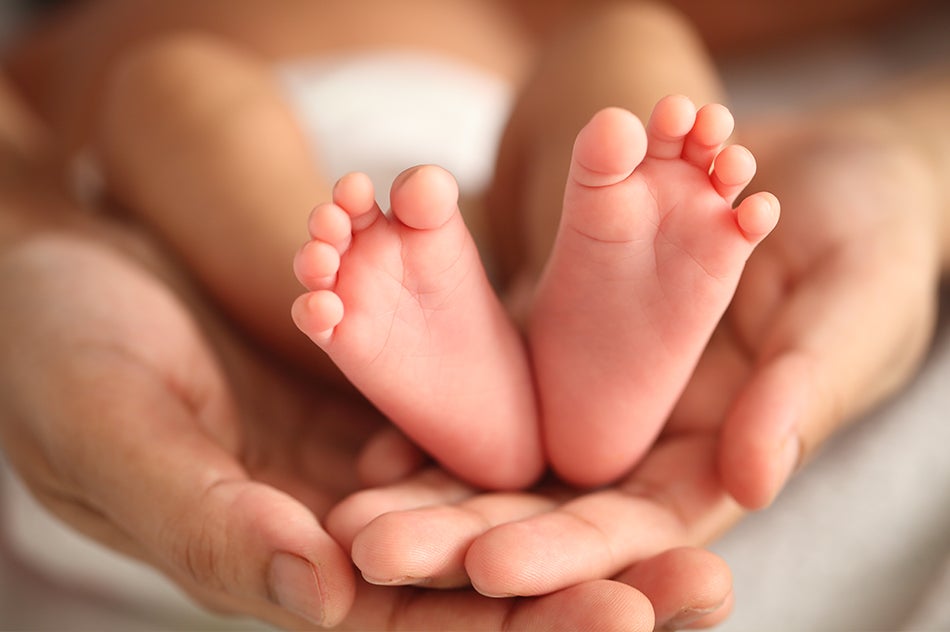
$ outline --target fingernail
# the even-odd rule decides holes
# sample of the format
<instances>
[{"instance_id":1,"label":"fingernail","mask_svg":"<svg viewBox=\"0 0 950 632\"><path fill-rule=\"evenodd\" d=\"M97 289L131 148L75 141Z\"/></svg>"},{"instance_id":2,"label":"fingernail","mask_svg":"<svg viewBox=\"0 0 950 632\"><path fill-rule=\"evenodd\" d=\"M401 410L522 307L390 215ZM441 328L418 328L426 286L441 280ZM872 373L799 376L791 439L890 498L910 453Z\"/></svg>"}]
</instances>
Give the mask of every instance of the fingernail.
<instances>
[{"instance_id":1,"label":"fingernail","mask_svg":"<svg viewBox=\"0 0 950 632\"><path fill-rule=\"evenodd\" d=\"M405 576L393 578L376 578L363 573L362 575L365 581L371 584L381 586L401 586L416 585L425 583L425 580L409 576Z\"/></svg>"},{"instance_id":2,"label":"fingernail","mask_svg":"<svg viewBox=\"0 0 950 632\"><path fill-rule=\"evenodd\" d=\"M681 611L666 623L664 627L671 630L678 630L704 617L717 611L721 606L721 604L714 607L702 609L698 608L688 608Z\"/></svg>"},{"instance_id":3,"label":"fingernail","mask_svg":"<svg viewBox=\"0 0 950 632\"><path fill-rule=\"evenodd\" d=\"M318 576L314 567L305 559L299 556L287 553L279 552L274 555L270 564L268 578L269 589L272 600L287 610L318 625L323 625L324 617L323 600Z\"/></svg>"}]
</instances>

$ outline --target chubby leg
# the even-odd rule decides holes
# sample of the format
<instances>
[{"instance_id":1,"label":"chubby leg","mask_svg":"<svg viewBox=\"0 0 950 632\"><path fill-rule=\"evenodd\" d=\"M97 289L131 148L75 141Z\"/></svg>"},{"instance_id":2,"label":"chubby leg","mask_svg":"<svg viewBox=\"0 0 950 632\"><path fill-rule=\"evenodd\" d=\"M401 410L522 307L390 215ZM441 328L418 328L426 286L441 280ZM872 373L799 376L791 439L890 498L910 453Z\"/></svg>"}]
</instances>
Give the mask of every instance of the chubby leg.
<instances>
[{"instance_id":1,"label":"chubby leg","mask_svg":"<svg viewBox=\"0 0 950 632\"><path fill-rule=\"evenodd\" d=\"M658 103L645 129L634 115L622 109L606 109L597 114L577 137L565 194L564 208L554 248L537 290L528 326L541 403L546 445L554 469L570 482L585 485L603 484L627 471L645 452L666 420L719 319L732 297L747 257L778 220L778 203L769 193L750 196L734 210L731 204L755 173L751 153L739 146L720 147L732 130L732 117L724 107L710 104L698 111L686 97L667 97Z\"/></svg>"},{"instance_id":2,"label":"chubby leg","mask_svg":"<svg viewBox=\"0 0 950 632\"><path fill-rule=\"evenodd\" d=\"M550 43L517 105L502 144L489 206L501 267L506 276L509 303L519 319L531 311L532 343L545 346L534 359L539 376L549 369L542 365L554 347L545 342L558 335L555 321L565 314L543 315L545 309L566 309L566 303L553 300L552 286L562 273L552 273L538 301L533 296L557 235L575 137L597 111L616 105L646 121L652 107L665 95L682 94L699 104L721 101L719 80L695 30L676 12L663 5L644 3L618 3L593 11ZM663 387L663 402L647 416L642 435L612 463L600 462L594 450L585 448L571 456L568 442L588 420L576 419L577 431L555 430L563 421L546 428L549 455L559 473L575 483L595 484L620 473L622 464L630 466L663 421L653 418L667 408L689 375L696 353L668 361L666 369L653 376ZM604 162L619 183L632 173L647 146L642 125L628 121L607 123L608 116L586 131L588 155L575 156L574 166L589 160ZM720 308L698 311L688 326L698 328L696 332L681 332L692 339L691 347L713 328ZM690 136L691 151L713 131L714 146L723 141L732 129L714 130L722 122L714 120L710 126L702 122ZM599 157L592 156L600 136L610 136L616 130L625 141L614 144ZM576 343L587 347L585 363L597 363L601 345L582 337ZM607 216L626 212L610 204L630 205L632 201L620 196L612 203L598 204ZM552 410L553 400L545 403L541 414L563 420L570 409ZM630 427L641 419L621 418L622 406L614 409L616 428ZM571 391L575 399L608 397L581 387ZM603 442L607 419L599 419L590 437ZM554 263L559 271L572 265L562 248ZM550 393L569 376L547 376ZM589 327L604 326L605 312L590 320ZM614 311L621 323L630 319L617 304ZM676 141L682 144L689 128L676 130ZM703 161L710 161L716 147L708 147ZM574 305L573 314L581 314L585 306ZM558 374L568 368L564 364L551 370ZM606 187L600 192L606 194L622 187ZM620 349L634 350L618 340ZM596 305L603 306L605 300L598 296ZM627 363L612 370L628 370ZM568 362L565 355L557 363Z\"/></svg>"},{"instance_id":3,"label":"chubby leg","mask_svg":"<svg viewBox=\"0 0 950 632\"><path fill-rule=\"evenodd\" d=\"M698 104L723 101L719 80L696 32L683 17L665 5L627 1L585 10L569 23L574 25L547 43L516 104L501 144L495 178L488 197L495 251L505 282L516 288L533 287L545 265L556 234L573 143L579 131L597 111L610 106L623 107L645 120L659 99L670 94L684 94Z\"/></svg>"},{"instance_id":4,"label":"chubby leg","mask_svg":"<svg viewBox=\"0 0 950 632\"><path fill-rule=\"evenodd\" d=\"M425 166L402 173L391 190L392 217L383 214L376 203L372 186L365 174L351 174L337 182L331 203L316 207L309 223L313 239L301 249L294 264L299 280L311 290L296 301L293 312L298 326L322 347L359 389L398 425L448 469L477 484L494 488L515 488L530 484L540 475L543 464L531 375L522 339L492 289L458 209L458 190L454 179L439 167Z\"/></svg>"},{"instance_id":5,"label":"chubby leg","mask_svg":"<svg viewBox=\"0 0 950 632\"><path fill-rule=\"evenodd\" d=\"M268 67L254 56L222 40L199 34L176 34L147 44L119 64L106 89L93 150L101 163L110 194L164 238L217 299L268 345L328 375L339 375L326 359L305 342L288 317L288 308L299 291L289 263L301 240L300 228L315 201L327 198L330 190Z\"/></svg>"}]
</instances>

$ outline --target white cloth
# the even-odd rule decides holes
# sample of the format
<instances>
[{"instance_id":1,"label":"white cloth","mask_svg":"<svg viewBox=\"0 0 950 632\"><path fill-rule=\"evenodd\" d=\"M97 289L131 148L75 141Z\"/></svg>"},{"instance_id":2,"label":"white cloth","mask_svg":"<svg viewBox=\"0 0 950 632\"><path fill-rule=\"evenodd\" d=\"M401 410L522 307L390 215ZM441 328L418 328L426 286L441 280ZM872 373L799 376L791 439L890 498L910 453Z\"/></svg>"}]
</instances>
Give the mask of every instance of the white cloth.
<instances>
[{"instance_id":1,"label":"white cloth","mask_svg":"<svg viewBox=\"0 0 950 632\"><path fill-rule=\"evenodd\" d=\"M496 150L514 98L511 85L475 67L446 58L406 51L369 53L355 56L284 63L278 70L291 103L314 150L315 155L332 180L352 171L365 171L373 181L381 207L387 210L389 185L401 171L419 164L437 164L449 170L455 177L463 194L481 192L492 176Z\"/></svg>"}]
</instances>

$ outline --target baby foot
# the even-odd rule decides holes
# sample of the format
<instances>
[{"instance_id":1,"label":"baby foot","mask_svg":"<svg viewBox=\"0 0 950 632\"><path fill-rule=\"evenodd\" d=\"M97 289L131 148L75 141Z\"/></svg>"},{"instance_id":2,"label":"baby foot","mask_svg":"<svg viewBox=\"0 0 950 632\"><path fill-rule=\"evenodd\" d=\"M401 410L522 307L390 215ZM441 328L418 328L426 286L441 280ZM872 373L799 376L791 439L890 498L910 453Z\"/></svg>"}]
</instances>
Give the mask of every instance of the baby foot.
<instances>
[{"instance_id":1,"label":"baby foot","mask_svg":"<svg viewBox=\"0 0 950 632\"><path fill-rule=\"evenodd\" d=\"M332 203L316 207L310 219L311 238L294 259L296 276L310 291L295 302L292 313L297 326L322 348L361 392L408 435L448 469L479 486L512 489L530 484L541 473L543 463L529 365L520 337L489 284L474 243L457 209L458 189L453 177L439 167L425 166L402 173L391 188L391 218L383 214L375 202L372 184L364 174L350 174L336 183Z\"/></svg>"},{"instance_id":2,"label":"baby foot","mask_svg":"<svg viewBox=\"0 0 950 632\"><path fill-rule=\"evenodd\" d=\"M734 210L733 202L755 173L754 157L739 145L720 148L732 131L732 116L722 105L709 105L697 111L686 97L667 97L657 104L646 128L629 112L613 108L599 112L579 134L575 144L557 240L538 288L528 328L537 378L546 448L553 467L564 479L579 485L601 485L619 476L635 464L653 442L676 401L720 317L732 298L747 257L778 221L778 200L763 192L747 198Z\"/></svg>"}]
</instances>

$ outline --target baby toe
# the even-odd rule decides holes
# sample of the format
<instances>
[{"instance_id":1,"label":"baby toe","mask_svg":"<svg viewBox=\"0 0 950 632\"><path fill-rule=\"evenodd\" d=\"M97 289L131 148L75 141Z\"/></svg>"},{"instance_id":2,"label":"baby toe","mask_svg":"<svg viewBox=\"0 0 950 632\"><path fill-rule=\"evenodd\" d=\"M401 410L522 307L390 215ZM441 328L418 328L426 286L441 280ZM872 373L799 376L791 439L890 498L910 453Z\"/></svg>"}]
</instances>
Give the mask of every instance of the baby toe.
<instances>
[{"instance_id":1,"label":"baby toe","mask_svg":"<svg viewBox=\"0 0 950 632\"><path fill-rule=\"evenodd\" d=\"M756 162L752 152L740 145L732 145L726 147L715 157L711 175L711 181L716 191L731 204L738 195L750 182L756 171Z\"/></svg>"},{"instance_id":2,"label":"baby toe","mask_svg":"<svg viewBox=\"0 0 950 632\"><path fill-rule=\"evenodd\" d=\"M639 119L630 112L619 108L608 108L598 112L580 132L575 140L570 171L570 180L587 187L601 187L613 185L626 179L643 160L646 149L645 129Z\"/></svg>"},{"instance_id":3,"label":"baby toe","mask_svg":"<svg viewBox=\"0 0 950 632\"><path fill-rule=\"evenodd\" d=\"M294 273L299 282L311 291L331 288L335 280L340 264L340 254L336 248L329 243L315 240L308 242L301 247L294 259Z\"/></svg>"},{"instance_id":4,"label":"baby toe","mask_svg":"<svg viewBox=\"0 0 950 632\"><path fill-rule=\"evenodd\" d=\"M687 97L679 95L666 96L658 102L654 108L646 128L648 140L647 155L652 158L663 159L676 159L682 155L685 138L693 127L697 114L695 106Z\"/></svg>"},{"instance_id":5,"label":"baby toe","mask_svg":"<svg viewBox=\"0 0 950 632\"><path fill-rule=\"evenodd\" d=\"M734 126L734 120L730 111L723 105L715 103L703 106L697 113L696 120L685 140L682 154L684 159L704 171L709 172L715 157L722 145L732 133Z\"/></svg>"},{"instance_id":6,"label":"baby toe","mask_svg":"<svg viewBox=\"0 0 950 632\"><path fill-rule=\"evenodd\" d=\"M403 224L417 230L433 230L445 225L458 210L458 201L459 193L458 186L453 176L442 168L432 165L424 165L407 170L397 177L391 189L390 198L393 214Z\"/></svg>"},{"instance_id":7,"label":"baby toe","mask_svg":"<svg viewBox=\"0 0 950 632\"><path fill-rule=\"evenodd\" d=\"M348 213L338 205L331 203L318 205L311 213L308 222L308 230L311 237L315 240L321 241L332 245L342 252L348 244L352 233L352 224Z\"/></svg>"}]
</instances>

